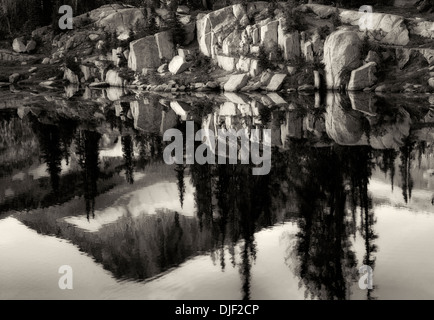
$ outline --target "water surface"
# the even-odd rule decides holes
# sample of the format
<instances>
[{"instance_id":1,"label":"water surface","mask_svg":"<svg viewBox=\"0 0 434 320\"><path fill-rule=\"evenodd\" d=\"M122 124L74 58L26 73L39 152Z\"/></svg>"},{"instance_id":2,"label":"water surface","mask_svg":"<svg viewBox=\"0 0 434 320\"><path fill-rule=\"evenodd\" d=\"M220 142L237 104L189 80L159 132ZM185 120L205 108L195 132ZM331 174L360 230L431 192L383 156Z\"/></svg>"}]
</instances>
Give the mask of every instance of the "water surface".
<instances>
[{"instance_id":1,"label":"water surface","mask_svg":"<svg viewBox=\"0 0 434 320\"><path fill-rule=\"evenodd\" d=\"M343 95L330 93L312 96L250 95L237 94L161 95L142 94L115 89L90 91L70 87L64 92L5 94L0 115L0 261L0 299L434 299L433 216L434 177L433 142L434 111L426 96L412 97L359 94ZM162 140L162 134L171 127L186 132L186 121L195 121L195 131L201 129L272 129L272 168L269 175L252 176L253 165L234 164L168 165L163 162L163 150L169 143ZM74 274L74 290L60 290L58 268L63 265L72 266ZM360 290L358 267L368 265L374 270L374 288L369 290Z\"/></svg>"}]
</instances>

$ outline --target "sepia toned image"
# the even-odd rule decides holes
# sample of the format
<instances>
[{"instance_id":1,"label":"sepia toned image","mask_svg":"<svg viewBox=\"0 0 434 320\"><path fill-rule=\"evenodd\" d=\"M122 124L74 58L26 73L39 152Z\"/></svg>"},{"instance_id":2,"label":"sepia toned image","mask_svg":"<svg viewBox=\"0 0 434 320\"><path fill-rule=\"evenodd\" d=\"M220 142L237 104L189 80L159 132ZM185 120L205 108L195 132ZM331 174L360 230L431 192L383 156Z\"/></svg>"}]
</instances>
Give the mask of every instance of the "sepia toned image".
<instances>
[{"instance_id":1,"label":"sepia toned image","mask_svg":"<svg viewBox=\"0 0 434 320\"><path fill-rule=\"evenodd\" d=\"M396 0L360 1L137 0L0 0L0 300L231 300L393 300L434 299L434 0ZM174 315L231 316L238 312L230 306L192 308L182 303L171 311ZM248 302L240 312L250 316L261 310L261 305Z\"/></svg>"}]
</instances>

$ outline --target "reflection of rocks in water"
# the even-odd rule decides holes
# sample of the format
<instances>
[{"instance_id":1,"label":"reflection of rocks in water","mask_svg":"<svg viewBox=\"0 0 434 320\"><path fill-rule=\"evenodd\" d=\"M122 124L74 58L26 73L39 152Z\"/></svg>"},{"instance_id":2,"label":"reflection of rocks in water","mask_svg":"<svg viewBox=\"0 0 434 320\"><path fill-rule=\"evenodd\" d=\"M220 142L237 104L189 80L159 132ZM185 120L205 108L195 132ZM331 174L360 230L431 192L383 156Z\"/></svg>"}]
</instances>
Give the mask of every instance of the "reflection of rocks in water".
<instances>
[{"instance_id":1,"label":"reflection of rocks in water","mask_svg":"<svg viewBox=\"0 0 434 320\"><path fill-rule=\"evenodd\" d=\"M69 84L71 85L66 86L65 89L65 96L66 98L70 98L74 96L74 95L80 91L80 89L79 85Z\"/></svg>"},{"instance_id":2,"label":"reflection of rocks in water","mask_svg":"<svg viewBox=\"0 0 434 320\"><path fill-rule=\"evenodd\" d=\"M130 102L131 115L134 121L134 128L146 132L150 132L159 133L163 134L166 130L172 128L176 126L178 117L175 112L171 109L164 107L155 100L144 98L146 99L142 99Z\"/></svg>"},{"instance_id":3,"label":"reflection of rocks in water","mask_svg":"<svg viewBox=\"0 0 434 320\"><path fill-rule=\"evenodd\" d=\"M105 92L107 99L111 101L117 101L127 94L127 91L123 88L115 87L111 87L103 90L103 92Z\"/></svg>"},{"instance_id":4,"label":"reflection of rocks in water","mask_svg":"<svg viewBox=\"0 0 434 320\"><path fill-rule=\"evenodd\" d=\"M325 116L326 130L330 138L340 145L361 145L366 144L366 138L361 142L364 132L362 122L365 120L362 114L349 108L351 103L343 95L336 93L327 93L327 111Z\"/></svg>"},{"instance_id":5,"label":"reflection of rocks in water","mask_svg":"<svg viewBox=\"0 0 434 320\"><path fill-rule=\"evenodd\" d=\"M363 146L353 147L339 146L331 148L315 148L295 140L289 140L290 151L284 152L288 169L289 189L295 192L293 200L296 204L299 217L298 223L300 230L295 239L295 245L288 248L287 255L287 264L300 280L299 287L303 286L305 291L305 298L332 299L344 300L351 296L351 284L357 280L357 261L351 241L350 236L355 235L358 230L355 213L361 211L362 221L359 231L365 240L366 251L364 263L374 266L374 259L373 254L376 249L372 243L375 239L373 227L375 222L371 209L372 203L368 194L368 183L371 175L372 157L372 149Z\"/></svg>"},{"instance_id":6,"label":"reflection of rocks in water","mask_svg":"<svg viewBox=\"0 0 434 320\"><path fill-rule=\"evenodd\" d=\"M411 120L410 115L404 108L396 107L393 111L394 116L385 115L379 111L376 105L376 101L373 95L351 93L348 100L336 93L328 93L327 99L326 130L329 137L339 144L352 146L361 145L369 145L376 149L398 149L403 145L403 141L410 133Z\"/></svg>"},{"instance_id":7,"label":"reflection of rocks in water","mask_svg":"<svg viewBox=\"0 0 434 320\"><path fill-rule=\"evenodd\" d=\"M349 97L351 102L351 107L355 110L360 112L368 116L376 116L377 108L375 104L376 103L376 99L374 95L367 93L362 93L348 92Z\"/></svg>"}]
</instances>

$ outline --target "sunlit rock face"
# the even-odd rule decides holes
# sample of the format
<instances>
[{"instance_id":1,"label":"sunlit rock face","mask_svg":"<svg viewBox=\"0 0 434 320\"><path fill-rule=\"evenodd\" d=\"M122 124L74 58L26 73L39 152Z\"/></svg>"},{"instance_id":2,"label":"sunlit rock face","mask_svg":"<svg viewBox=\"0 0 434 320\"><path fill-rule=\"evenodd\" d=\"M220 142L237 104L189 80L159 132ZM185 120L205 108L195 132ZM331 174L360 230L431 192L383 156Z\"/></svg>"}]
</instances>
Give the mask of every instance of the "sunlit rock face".
<instances>
[{"instance_id":1,"label":"sunlit rock face","mask_svg":"<svg viewBox=\"0 0 434 320\"><path fill-rule=\"evenodd\" d=\"M356 32L344 30L338 30L330 35L326 40L324 46L324 60L326 75L326 84L328 89L339 89L344 83L346 74L357 68L361 65L361 41Z\"/></svg>"},{"instance_id":2,"label":"sunlit rock face","mask_svg":"<svg viewBox=\"0 0 434 320\"><path fill-rule=\"evenodd\" d=\"M280 12L274 19L270 17L267 10L268 2L250 2L246 6L240 5L236 5L225 7L207 14L198 14L196 21L197 38L200 52L209 57L222 60L221 56L238 58L241 56L253 55L257 54L260 46L262 46L267 50L273 52L278 46L282 51L283 57L286 61L300 56L301 52L300 36L298 31L290 32L286 31L286 20L282 17L283 7L283 3L279 4L277 11ZM249 17L259 17L254 24L247 24Z\"/></svg>"}]
</instances>

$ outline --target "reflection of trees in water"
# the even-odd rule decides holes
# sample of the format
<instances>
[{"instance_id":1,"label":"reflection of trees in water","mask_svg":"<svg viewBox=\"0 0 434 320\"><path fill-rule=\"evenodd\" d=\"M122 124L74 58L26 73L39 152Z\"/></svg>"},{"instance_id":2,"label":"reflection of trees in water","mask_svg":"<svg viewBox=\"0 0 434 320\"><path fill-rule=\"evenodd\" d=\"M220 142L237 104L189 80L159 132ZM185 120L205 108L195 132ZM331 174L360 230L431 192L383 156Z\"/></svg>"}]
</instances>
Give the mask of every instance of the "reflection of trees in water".
<instances>
[{"instance_id":1,"label":"reflection of trees in water","mask_svg":"<svg viewBox=\"0 0 434 320\"><path fill-rule=\"evenodd\" d=\"M251 166L245 165L199 165L195 164L190 166L191 178L192 183L195 188L195 198L198 217L202 232L211 233L213 241L212 254L213 259L218 259L223 272L226 267L225 249L228 249L232 266L236 267L235 247L238 242L241 248L240 255L241 261L238 265L242 280L243 299L250 299L251 267L256 258L256 247L254 235L258 230L271 225L274 220L271 216L271 189L269 176L252 176L251 171Z\"/></svg>"},{"instance_id":2,"label":"reflection of trees in water","mask_svg":"<svg viewBox=\"0 0 434 320\"><path fill-rule=\"evenodd\" d=\"M374 152L368 147L343 147L311 148L307 140L290 140L289 151L273 151L273 167L271 173L265 176L252 176L250 165L179 165L175 168L181 205L184 201L185 188L184 177L188 168L195 191L195 199L198 219L187 218L175 212L159 212L155 216L123 217L118 223L104 227L98 235L88 235L89 239L81 244L119 278L146 279L180 264L190 257L202 252L209 252L225 271L227 267L225 252L229 252L229 258L233 267L237 267L241 275L243 298L250 299L251 269L256 258L255 231L273 225L293 209L299 213L299 231L295 250L296 261L291 262L301 283L306 286L306 295L322 299L346 299L349 295L349 284L356 279L357 273L355 255L351 247L350 237L359 230L365 242L365 252L363 263L374 267L376 247L373 242L377 237L373 231L375 220L371 199L368 194L368 183L373 166L373 154L381 154L381 160L376 162L384 173L390 172L392 186L398 152L391 150ZM132 121L124 116L129 111L121 104L124 120L109 112L106 117L114 129L118 128L122 135L122 147L128 182L133 183L133 166L143 170L150 162L161 158L164 145L160 135L134 130ZM77 152L82 173L87 214L94 213L97 182L101 176L98 166L98 146L101 134L83 129L76 137ZM72 140L73 133L64 132L64 126L40 125L39 131L45 146L42 150L47 162L52 161L52 184L54 189L56 175L62 158L68 158L68 150ZM413 145L409 143L400 150L402 163L407 162L400 171L406 178L402 181L411 181L410 173ZM264 122L271 121L271 113L268 108L261 108L260 115ZM360 227L356 227L356 215L359 207L361 216ZM411 195L412 184L407 183L406 194ZM133 157L134 143L138 149L138 158ZM235 257L238 247L241 263ZM368 291L370 299L373 291Z\"/></svg>"},{"instance_id":3,"label":"reflection of trees in water","mask_svg":"<svg viewBox=\"0 0 434 320\"><path fill-rule=\"evenodd\" d=\"M133 184L134 182L134 164L133 162L134 158L133 141L131 135L121 136L122 152L123 150L124 165L126 177L126 179L129 184Z\"/></svg>"},{"instance_id":4,"label":"reflection of trees in water","mask_svg":"<svg viewBox=\"0 0 434 320\"><path fill-rule=\"evenodd\" d=\"M185 169L185 165L179 164L181 165L176 165L175 172L176 170L177 180L178 190L179 194L179 198L182 209L183 208L185 192L185 183L184 179Z\"/></svg>"},{"instance_id":5,"label":"reflection of trees in water","mask_svg":"<svg viewBox=\"0 0 434 320\"><path fill-rule=\"evenodd\" d=\"M405 138L405 144L400 149L400 157L401 163L399 167L401 175L402 191L403 197L405 202L408 203L409 200L411 200L413 185L413 180L411 174L411 168L412 160L414 160L414 155L413 150L414 152L415 142L409 137Z\"/></svg>"},{"instance_id":6,"label":"reflection of trees in water","mask_svg":"<svg viewBox=\"0 0 434 320\"><path fill-rule=\"evenodd\" d=\"M367 147L350 147L311 148L301 141L291 140L289 151L285 153L289 164L287 175L290 184L290 188L295 190L300 217L299 222L299 231L296 237L297 241L295 247L295 261L288 261L300 279L300 284L306 287L305 296L320 299L334 299L343 300L349 297L351 283L357 279L357 263L355 254L351 247L350 235L355 232L355 209L358 205L362 211L362 219L365 223L362 235L365 239L367 244L366 258L364 262L373 266L371 254L375 249L371 242L375 239L372 228L374 220L367 188L373 166L371 149Z\"/></svg>"},{"instance_id":7,"label":"reflection of trees in water","mask_svg":"<svg viewBox=\"0 0 434 320\"><path fill-rule=\"evenodd\" d=\"M39 141L42 157L47 166L47 170L50 175L52 190L56 195L59 191L61 169L61 162L64 158L68 164L69 162L69 151L76 129L77 124L75 122L68 120L64 120L57 124L44 124L38 121L33 121L33 129L37 136Z\"/></svg>"},{"instance_id":8,"label":"reflection of trees in water","mask_svg":"<svg viewBox=\"0 0 434 320\"><path fill-rule=\"evenodd\" d=\"M380 157L381 158L377 159L377 164L380 170L386 175L389 173L392 190L393 192L394 187L395 167L395 163L398 156L399 152L393 149L386 149L384 150L378 151L375 153L380 153Z\"/></svg>"},{"instance_id":9,"label":"reflection of trees in water","mask_svg":"<svg viewBox=\"0 0 434 320\"><path fill-rule=\"evenodd\" d=\"M163 141L161 136L157 134L151 133L135 132L134 140L138 148L138 156L135 162L137 169L144 170L150 163L155 162L162 162L163 146Z\"/></svg>"},{"instance_id":10,"label":"reflection of trees in water","mask_svg":"<svg viewBox=\"0 0 434 320\"><path fill-rule=\"evenodd\" d=\"M79 164L82 170L83 187L87 216L88 220L91 212L94 218L95 206L95 197L98 195L97 184L100 172L99 167L99 142L101 138L101 134L95 131L83 130L78 132L76 139L77 153L79 157Z\"/></svg>"}]
</instances>

